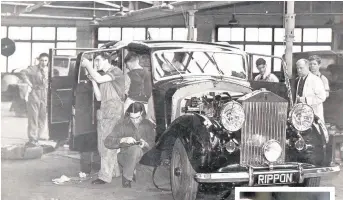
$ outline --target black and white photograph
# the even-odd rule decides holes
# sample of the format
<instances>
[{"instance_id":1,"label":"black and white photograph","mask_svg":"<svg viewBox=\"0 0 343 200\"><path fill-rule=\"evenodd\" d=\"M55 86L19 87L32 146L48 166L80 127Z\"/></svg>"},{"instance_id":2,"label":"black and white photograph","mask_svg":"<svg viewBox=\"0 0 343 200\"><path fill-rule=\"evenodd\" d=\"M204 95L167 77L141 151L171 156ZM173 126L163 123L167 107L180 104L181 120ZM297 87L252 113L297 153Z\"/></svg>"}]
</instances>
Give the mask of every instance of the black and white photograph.
<instances>
[{"instance_id":1,"label":"black and white photograph","mask_svg":"<svg viewBox=\"0 0 343 200\"><path fill-rule=\"evenodd\" d=\"M229 200L239 199L268 200L343 200L343 175L340 171L343 162L343 1L102 1L26 1L6 0L1 2L1 198L5 200L119 200L123 199L158 200L194 200L198 199ZM260 189L260 191L242 191L243 188Z\"/></svg>"}]
</instances>

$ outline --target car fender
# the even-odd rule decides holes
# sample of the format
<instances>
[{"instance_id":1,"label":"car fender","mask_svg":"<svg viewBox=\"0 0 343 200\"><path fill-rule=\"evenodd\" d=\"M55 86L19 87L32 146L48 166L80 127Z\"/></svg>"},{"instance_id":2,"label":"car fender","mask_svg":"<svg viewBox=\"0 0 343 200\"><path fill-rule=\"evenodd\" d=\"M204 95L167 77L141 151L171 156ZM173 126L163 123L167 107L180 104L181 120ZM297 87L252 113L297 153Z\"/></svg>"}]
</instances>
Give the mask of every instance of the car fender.
<instances>
[{"instance_id":1,"label":"car fender","mask_svg":"<svg viewBox=\"0 0 343 200\"><path fill-rule=\"evenodd\" d=\"M180 139L186 150L190 162L195 170L196 170L201 166L205 164L208 159L207 155L210 150L210 132L209 128L210 128L208 119L201 115L193 113L183 115L173 121L173 122L168 128L161 136L158 140L156 144L156 149L163 151L169 160L170 158L175 141L178 137Z\"/></svg>"}]
</instances>

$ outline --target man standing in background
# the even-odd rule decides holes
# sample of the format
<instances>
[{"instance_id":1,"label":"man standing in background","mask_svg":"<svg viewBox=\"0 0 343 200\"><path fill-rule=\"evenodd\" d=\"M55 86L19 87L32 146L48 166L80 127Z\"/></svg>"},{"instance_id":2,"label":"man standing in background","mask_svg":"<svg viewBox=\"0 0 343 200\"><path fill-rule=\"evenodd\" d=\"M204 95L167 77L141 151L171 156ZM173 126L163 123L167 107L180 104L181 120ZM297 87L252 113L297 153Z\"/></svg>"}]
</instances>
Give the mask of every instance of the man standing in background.
<instances>
[{"instance_id":1,"label":"man standing in background","mask_svg":"<svg viewBox=\"0 0 343 200\"><path fill-rule=\"evenodd\" d=\"M31 66L21 72L22 78L23 76L24 83L28 84L28 94L25 99L27 102L28 129L28 134L29 142L26 144L29 146L34 146L38 145L38 140L42 134L44 130L46 125L47 113L47 101L48 79L48 70L49 56L46 52L39 55L39 65Z\"/></svg>"},{"instance_id":2,"label":"man standing in background","mask_svg":"<svg viewBox=\"0 0 343 200\"><path fill-rule=\"evenodd\" d=\"M315 115L317 115L324 123L323 103L326 99L326 94L322 80L317 76L311 73L310 72L309 65L309 61L305 59L301 59L296 62L297 71L299 76L296 80L297 81L296 94L296 103L305 103L311 106L313 110Z\"/></svg>"}]
</instances>

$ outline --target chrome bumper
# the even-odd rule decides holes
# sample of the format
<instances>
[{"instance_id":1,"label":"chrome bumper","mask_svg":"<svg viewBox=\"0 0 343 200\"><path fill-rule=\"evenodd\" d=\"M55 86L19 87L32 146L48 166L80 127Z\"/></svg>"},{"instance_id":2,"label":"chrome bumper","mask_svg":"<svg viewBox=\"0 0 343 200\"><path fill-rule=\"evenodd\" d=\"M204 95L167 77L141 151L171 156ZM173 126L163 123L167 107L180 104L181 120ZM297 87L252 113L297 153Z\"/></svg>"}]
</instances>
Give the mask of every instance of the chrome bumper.
<instances>
[{"instance_id":1,"label":"chrome bumper","mask_svg":"<svg viewBox=\"0 0 343 200\"><path fill-rule=\"evenodd\" d=\"M258 167L248 166L249 171L231 172L227 172L205 173L199 173L195 174L195 180L200 183L248 183L249 187L254 185L254 175L265 174L288 173L299 173L299 179L298 183L303 183L305 178L310 178L326 176L339 174L340 170L340 166L324 167L318 167L306 168L301 164L289 164L287 165L279 165L273 166L273 170L268 167Z\"/></svg>"}]
</instances>

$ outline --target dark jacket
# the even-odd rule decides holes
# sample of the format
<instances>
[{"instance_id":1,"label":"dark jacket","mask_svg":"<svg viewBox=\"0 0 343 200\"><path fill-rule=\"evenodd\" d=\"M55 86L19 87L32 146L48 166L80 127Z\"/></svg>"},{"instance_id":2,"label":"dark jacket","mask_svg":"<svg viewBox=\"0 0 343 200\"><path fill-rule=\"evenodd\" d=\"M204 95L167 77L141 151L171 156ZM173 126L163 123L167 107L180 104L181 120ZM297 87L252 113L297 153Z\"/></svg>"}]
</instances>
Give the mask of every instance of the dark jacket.
<instances>
[{"instance_id":1,"label":"dark jacket","mask_svg":"<svg viewBox=\"0 0 343 200\"><path fill-rule=\"evenodd\" d=\"M125 118L122 122L118 123L114 128L111 134L107 136L104 142L105 147L109 149L116 149L120 148L120 140L125 137L133 137L138 142L141 138L149 144L149 148L144 148L143 151L145 152L149 150L154 145L156 136L154 124L149 121L150 120L145 119L141 122L138 128L136 128L129 118Z\"/></svg>"},{"instance_id":2,"label":"dark jacket","mask_svg":"<svg viewBox=\"0 0 343 200\"><path fill-rule=\"evenodd\" d=\"M129 72L128 71L128 75L130 78L131 84L128 93L128 97L136 101L140 101L147 102L151 95L152 91L152 82L150 74L145 70L143 69L136 69Z\"/></svg>"}]
</instances>

